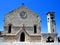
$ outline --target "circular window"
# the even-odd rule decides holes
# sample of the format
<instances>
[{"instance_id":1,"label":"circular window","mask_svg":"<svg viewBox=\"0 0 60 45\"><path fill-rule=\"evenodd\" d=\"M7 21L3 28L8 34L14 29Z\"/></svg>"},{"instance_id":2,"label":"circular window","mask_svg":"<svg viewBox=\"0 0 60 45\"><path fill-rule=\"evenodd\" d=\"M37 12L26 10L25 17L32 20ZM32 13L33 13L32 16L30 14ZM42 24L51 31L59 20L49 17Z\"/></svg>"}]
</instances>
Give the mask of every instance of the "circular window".
<instances>
[{"instance_id":1,"label":"circular window","mask_svg":"<svg viewBox=\"0 0 60 45\"><path fill-rule=\"evenodd\" d=\"M23 11L20 13L20 17L24 19L28 16L27 15L25 11Z\"/></svg>"}]
</instances>

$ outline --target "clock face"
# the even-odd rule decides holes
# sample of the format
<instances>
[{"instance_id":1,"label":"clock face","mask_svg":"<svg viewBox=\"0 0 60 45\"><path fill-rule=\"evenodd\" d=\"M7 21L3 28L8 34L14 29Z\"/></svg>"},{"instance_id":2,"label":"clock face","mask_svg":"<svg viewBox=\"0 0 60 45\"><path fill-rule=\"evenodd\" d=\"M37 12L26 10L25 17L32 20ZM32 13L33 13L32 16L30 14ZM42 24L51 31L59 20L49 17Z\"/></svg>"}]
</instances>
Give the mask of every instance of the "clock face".
<instances>
[{"instance_id":1,"label":"clock face","mask_svg":"<svg viewBox=\"0 0 60 45\"><path fill-rule=\"evenodd\" d=\"M25 11L23 11L20 13L20 17L24 19L28 16L27 15Z\"/></svg>"}]
</instances>

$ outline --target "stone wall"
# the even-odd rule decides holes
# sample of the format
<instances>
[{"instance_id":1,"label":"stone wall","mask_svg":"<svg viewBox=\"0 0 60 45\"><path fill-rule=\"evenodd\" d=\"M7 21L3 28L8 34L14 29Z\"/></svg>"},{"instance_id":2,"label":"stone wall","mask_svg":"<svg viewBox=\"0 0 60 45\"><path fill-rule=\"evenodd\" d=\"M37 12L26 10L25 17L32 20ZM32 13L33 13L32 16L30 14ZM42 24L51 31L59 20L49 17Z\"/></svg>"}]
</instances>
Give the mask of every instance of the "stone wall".
<instances>
[{"instance_id":1,"label":"stone wall","mask_svg":"<svg viewBox=\"0 0 60 45\"><path fill-rule=\"evenodd\" d=\"M53 33L42 33L42 38L41 36L42 42L46 42L48 37L51 36L54 40L55 43L58 39L57 36L56 32L55 34Z\"/></svg>"},{"instance_id":2,"label":"stone wall","mask_svg":"<svg viewBox=\"0 0 60 45\"><path fill-rule=\"evenodd\" d=\"M3 38L3 42L16 42L17 40L18 39L14 36L4 36Z\"/></svg>"}]
</instances>

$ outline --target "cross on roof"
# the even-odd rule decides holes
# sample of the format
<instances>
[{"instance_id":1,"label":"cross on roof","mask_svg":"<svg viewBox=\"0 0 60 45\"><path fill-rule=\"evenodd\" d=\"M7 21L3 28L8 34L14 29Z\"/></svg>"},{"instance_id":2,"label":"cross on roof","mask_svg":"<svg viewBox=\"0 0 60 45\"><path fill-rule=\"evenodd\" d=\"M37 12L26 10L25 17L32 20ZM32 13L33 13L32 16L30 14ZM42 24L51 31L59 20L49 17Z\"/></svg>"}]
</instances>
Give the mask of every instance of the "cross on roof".
<instances>
[{"instance_id":1,"label":"cross on roof","mask_svg":"<svg viewBox=\"0 0 60 45\"><path fill-rule=\"evenodd\" d=\"M21 4L24 6L24 3Z\"/></svg>"}]
</instances>

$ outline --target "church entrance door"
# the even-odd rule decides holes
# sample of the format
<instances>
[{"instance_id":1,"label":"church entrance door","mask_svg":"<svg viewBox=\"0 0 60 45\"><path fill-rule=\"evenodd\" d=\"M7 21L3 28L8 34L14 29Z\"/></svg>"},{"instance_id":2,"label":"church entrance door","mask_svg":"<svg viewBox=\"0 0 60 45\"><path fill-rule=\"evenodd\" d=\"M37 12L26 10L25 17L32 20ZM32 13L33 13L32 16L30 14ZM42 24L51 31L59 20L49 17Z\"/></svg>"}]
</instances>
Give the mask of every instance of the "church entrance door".
<instances>
[{"instance_id":1,"label":"church entrance door","mask_svg":"<svg viewBox=\"0 0 60 45\"><path fill-rule=\"evenodd\" d=\"M23 42L25 41L25 34L22 32L20 36L20 41Z\"/></svg>"}]
</instances>

